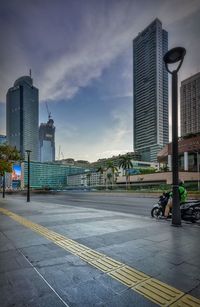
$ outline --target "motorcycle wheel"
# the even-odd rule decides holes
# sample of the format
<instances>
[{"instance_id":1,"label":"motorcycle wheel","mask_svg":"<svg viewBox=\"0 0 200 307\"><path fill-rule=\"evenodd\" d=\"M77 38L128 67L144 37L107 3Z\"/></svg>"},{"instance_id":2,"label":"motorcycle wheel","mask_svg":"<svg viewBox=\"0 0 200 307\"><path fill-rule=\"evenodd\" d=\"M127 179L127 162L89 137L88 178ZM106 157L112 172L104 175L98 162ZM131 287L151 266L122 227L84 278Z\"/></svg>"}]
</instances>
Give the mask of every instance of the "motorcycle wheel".
<instances>
[{"instance_id":1,"label":"motorcycle wheel","mask_svg":"<svg viewBox=\"0 0 200 307\"><path fill-rule=\"evenodd\" d=\"M158 218L162 217L163 214L162 213L161 209L156 207L151 210L151 214L152 218Z\"/></svg>"},{"instance_id":2,"label":"motorcycle wheel","mask_svg":"<svg viewBox=\"0 0 200 307\"><path fill-rule=\"evenodd\" d=\"M195 220L196 221L200 220L200 209L199 208L194 210Z\"/></svg>"}]
</instances>

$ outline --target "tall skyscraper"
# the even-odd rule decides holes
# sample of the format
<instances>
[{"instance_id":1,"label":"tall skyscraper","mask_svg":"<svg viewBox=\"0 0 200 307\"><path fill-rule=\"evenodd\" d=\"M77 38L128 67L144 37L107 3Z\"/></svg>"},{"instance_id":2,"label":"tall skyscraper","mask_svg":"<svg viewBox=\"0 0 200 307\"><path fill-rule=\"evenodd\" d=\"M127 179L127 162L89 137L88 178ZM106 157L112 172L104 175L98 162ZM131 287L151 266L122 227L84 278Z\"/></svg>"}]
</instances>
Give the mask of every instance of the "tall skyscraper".
<instances>
[{"instance_id":1,"label":"tall skyscraper","mask_svg":"<svg viewBox=\"0 0 200 307\"><path fill-rule=\"evenodd\" d=\"M6 99L6 128L7 138L8 144L14 146L25 156L25 150L31 150L31 160L35 161L39 161L39 146L38 142L39 138L38 129L39 104L38 93L38 89L33 86L33 79L29 76L23 76L16 80L13 87L9 88Z\"/></svg>"},{"instance_id":2,"label":"tall skyscraper","mask_svg":"<svg viewBox=\"0 0 200 307\"><path fill-rule=\"evenodd\" d=\"M184 136L188 134L200 132L200 73L198 73L181 82L181 98L180 102L181 120L181 136Z\"/></svg>"},{"instance_id":3,"label":"tall skyscraper","mask_svg":"<svg viewBox=\"0 0 200 307\"><path fill-rule=\"evenodd\" d=\"M51 162L55 160L55 128L53 119L50 118L50 115L47 123L41 123L40 127L39 128L39 133L40 153L40 161L43 162Z\"/></svg>"},{"instance_id":4,"label":"tall skyscraper","mask_svg":"<svg viewBox=\"0 0 200 307\"><path fill-rule=\"evenodd\" d=\"M155 162L157 159L157 153L164 145L168 143L168 75L163 62L163 57L168 49L168 33L162 29L162 23L156 18L151 24L140 33L138 35L133 41L133 66L134 88L133 100L134 141L134 150L138 151L141 155L141 160Z\"/></svg>"}]
</instances>

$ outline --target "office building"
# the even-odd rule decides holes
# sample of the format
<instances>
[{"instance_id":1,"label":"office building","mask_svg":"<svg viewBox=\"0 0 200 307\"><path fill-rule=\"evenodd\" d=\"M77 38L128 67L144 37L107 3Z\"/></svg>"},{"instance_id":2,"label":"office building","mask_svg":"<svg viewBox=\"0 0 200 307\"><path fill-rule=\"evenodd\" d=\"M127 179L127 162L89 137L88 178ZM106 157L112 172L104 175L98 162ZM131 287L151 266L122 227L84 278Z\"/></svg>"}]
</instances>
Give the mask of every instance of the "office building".
<instances>
[{"instance_id":1,"label":"office building","mask_svg":"<svg viewBox=\"0 0 200 307\"><path fill-rule=\"evenodd\" d=\"M181 98L180 102L181 122L181 136L185 136L189 134L195 134L199 132L200 132L200 73L198 73L181 82Z\"/></svg>"},{"instance_id":2,"label":"office building","mask_svg":"<svg viewBox=\"0 0 200 307\"><path fill-rule=\"evenodd\" d=\"M47 123L41 123L40 127L39 128L39 144L40 158L40 162L50 162L55 160L55 128L53 119L49 117L49 119Z\"/></svg>"},{"instance_id":3,"label":"office building","mask_svg":"<svg viewBox=\"0 0 200 307\"><path fill-rule=\"evenodd\" d=\"M7 141L9 145L14 146L19 150L24 157L26 157L25 150L31 150L31 160L37 161L39 160L38 127L38 111L39 106L38 95L38 89L33 86L33 79L29 76L23 76L16 80L13 87L9 88L6 99L6 127Z\"/></svg>"},{"instance_id":4,"label":"office building","mask_svg":"<svg viewBox=\"0 0 200 307\"><path fill-rule=\"evenodd\" d=\"M168 75L164 65L163 58L168 49L168 33L162 29L162 23L157 19L156 19L136 37L133 42L133 74L134 80L133 109L134 146L134 150L139 152L141 155L141 160L146 161L156 162L158 151L163 148L164 145L168 143Z\"/></svg>"}]
</instances>

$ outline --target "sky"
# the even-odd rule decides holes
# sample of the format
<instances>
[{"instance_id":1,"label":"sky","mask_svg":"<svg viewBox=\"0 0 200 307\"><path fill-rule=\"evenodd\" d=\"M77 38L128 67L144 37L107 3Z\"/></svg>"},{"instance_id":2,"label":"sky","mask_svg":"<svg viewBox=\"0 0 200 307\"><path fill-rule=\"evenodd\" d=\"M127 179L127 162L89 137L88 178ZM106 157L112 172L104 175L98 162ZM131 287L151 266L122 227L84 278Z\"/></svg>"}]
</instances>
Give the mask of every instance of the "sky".
<instances>
[{"instance_id":1,"label":"sky","mask_svg":"<svg viewBox=\"0 0 200 307\"><path fill-rule=\"evenodd\" d=\"M19 76L28 75L31 67L34 84L39 90L39 122L47 122L48 116L45 101L47 103L56 127L56 158L70 158L94 161L133 150L133 65L132 42L137 35L156 18L160 19L169 36L169 49L178 46L186 47L187 52L184 62L179 74L179 82L184 79L200 71L200 41L199 37L200 25L200 0L55 0L0 0L0 40L1 44L0 55L0 134L6 134L5 106L7 90ZM168 124L171 132L171 123Z\"/></svg>"}]
</instances>

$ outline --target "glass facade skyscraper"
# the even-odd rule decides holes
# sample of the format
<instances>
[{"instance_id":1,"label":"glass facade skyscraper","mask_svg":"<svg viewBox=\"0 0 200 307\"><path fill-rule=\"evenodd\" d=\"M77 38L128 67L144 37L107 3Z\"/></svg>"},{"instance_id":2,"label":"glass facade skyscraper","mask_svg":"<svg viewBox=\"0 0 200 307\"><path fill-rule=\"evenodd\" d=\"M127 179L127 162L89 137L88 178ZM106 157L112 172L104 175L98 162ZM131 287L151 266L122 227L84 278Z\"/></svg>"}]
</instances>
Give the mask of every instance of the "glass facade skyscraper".
<instances>
[{"instance_id":1,"label":"glass facade skyscraper","mask_svg":"<svg viewBox=\"0 0 200 307\"><path fill-rule=\"evenodd\" d=\"M181 90L180 88L181 96L180 106L181 120L181 136L185 136L194 133L192 134L199 133L200 131L200 73L198 73L186 79L181 82Z\"/></svg>"},{"instance_id":2,"label":"glass facade skyscraper","mask_svg":"<svg viewBox=\"0 0 200 307\"><path fill-rule=\"evenodd\" d=\"M49 116L49 119L47 123L41 123L39 130L39 134L40 154L40 161L43 162L50 162L55 160L55 128L53 118L52 120Z\"/></svg>"},{"instance_id":3,"label":"glass facade skyscraper","mask_svg":"<svg viewBox=\"0 0 200 307\"><path fill-rule=\"evenodd\" d=\"M6 128L7 140L8 144L14 146L25 156L25 150L31 150L31 160L35 161L39 161L39 148L38 143L39 135L38 130L39 112L39 108L38 89L33 86L33 79L29 76L23 76L16 80L13 87L9 88L6 99Z\"/></svg>"},{"instance_id":4,"label":"glass facade skyscraper","mask_svg":"<svg viewBox=\"0 0 200 307\"><path fill-rule=\"evenodd\" d=\"M149 26L140 33L138 35L133 41L133 88L134 92L133 97L133 110L134 146L134 150L139 152L141 155L141 160L155 162L157 161L157 153L164 145L168 143L168 75L164 66L163 57L168 49L168 33L162 29L162 23L156 18Z\"/></svg>"}]
</instances>

